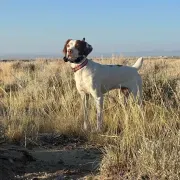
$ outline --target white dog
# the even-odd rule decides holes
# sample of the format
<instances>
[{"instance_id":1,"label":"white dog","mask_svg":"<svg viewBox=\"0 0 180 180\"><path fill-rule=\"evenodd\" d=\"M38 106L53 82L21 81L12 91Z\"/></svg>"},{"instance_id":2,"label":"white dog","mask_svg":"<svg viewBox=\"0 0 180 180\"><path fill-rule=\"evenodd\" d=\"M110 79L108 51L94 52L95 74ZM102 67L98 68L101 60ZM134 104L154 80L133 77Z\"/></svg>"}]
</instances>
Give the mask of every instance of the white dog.
<instances>
[{"instance_id":1,"label":"white dog","mask_svg":"<svg viewBox=\"0 0 180 180\"><path fill-rule=\"evenodd\" d=\"M131 67L127 66L109 65L104 65L94 62L91 60L86 58L92 50L92 46L85 42L85 39L81 40L76 40L68 39L65 44L63 51L65 55L64 60L65 62L69 61L74 72L76 84L77 89L80 94L83 101L84 117L84 129L88 129L89 125L87 109L88 103L88 95L91 94L96 101L97 111L97 131L101 131L103 123L102 117L103 99L103 94L113 89L117 89L117 88L121 89L125 96L128 96L128 92L133 94L134 98L138 99L138 102L141 103L142 101L142 80L138 72L142 65L143 61L142 57L137 60L135 64Z\"/></svg>"}]
</instances>

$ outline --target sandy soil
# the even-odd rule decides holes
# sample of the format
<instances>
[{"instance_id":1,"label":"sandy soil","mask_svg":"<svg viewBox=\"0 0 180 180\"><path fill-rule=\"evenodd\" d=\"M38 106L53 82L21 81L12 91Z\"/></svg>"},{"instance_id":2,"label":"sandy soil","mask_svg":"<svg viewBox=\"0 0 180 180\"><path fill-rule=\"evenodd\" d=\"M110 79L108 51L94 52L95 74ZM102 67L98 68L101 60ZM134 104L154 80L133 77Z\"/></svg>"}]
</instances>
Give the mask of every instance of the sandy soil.
<instances>
[{"instance_id":1,"label":"sandy soil","mask_svg":"<svg viewBox=\"0 0 180 180\"><path fill-rule=\"evenodd\" d=\"M0 145L0 180L15 180L13 179L22 180L27 180L34 179L32 180L45 179L49 180L78 179L85 179L98 173L99 164L102 158L102 153L101 149L96 147L92 145L89 145L82 141L78 139L71 139L63 136L63 141L61 136L56 137L55 139L51 137L49 139L49 135L44 135L38 140L40 140L36 145L28 143L28 146L25 148L21 146L7 144L5 143Z\"/></svg>"}]
</instances>

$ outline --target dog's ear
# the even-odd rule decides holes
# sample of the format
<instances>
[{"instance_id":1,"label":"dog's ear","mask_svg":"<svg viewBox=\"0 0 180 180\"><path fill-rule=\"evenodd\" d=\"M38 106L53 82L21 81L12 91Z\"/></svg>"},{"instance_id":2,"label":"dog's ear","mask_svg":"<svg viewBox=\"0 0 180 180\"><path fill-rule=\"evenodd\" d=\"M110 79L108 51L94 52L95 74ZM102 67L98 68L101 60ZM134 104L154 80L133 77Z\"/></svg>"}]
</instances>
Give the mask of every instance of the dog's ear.
<instances>
[{"instance_id":1,"label":"dog's ear","mask_svg":"<svg viewBox=\"0 0 180 180\"><path fill-rule=\"evenodd\" d=\"M84 44L84 50L83 55L87 56L91 53L93 49L91 45L84 41L83 40Z\"/></svg>"},{"instance_id":2,"label":"dog's ear","mask_svg":"<svg viewBox=\"0 0 180 180\"><path fill-rule=\"evenodd\" d=\"M73 39L68 39L65 43L63 50L63 52L66 56L67 50L67 44Z\"/></svg>"}]
</instances>

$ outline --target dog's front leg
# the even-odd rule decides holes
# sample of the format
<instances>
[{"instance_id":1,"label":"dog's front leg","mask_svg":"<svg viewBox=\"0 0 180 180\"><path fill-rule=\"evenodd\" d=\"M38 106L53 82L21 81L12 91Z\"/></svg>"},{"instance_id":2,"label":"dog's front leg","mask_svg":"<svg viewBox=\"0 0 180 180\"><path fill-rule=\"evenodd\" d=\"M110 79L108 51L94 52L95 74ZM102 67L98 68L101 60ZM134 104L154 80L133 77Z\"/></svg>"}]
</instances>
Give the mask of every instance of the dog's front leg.
<instances>
[{"instance_id":1,"label":"dog's front leg","mask_svg":"<svg viewBox=\"0 0 180 180\"><path fill-rule=\"evenodd\" d=\"M83 102L83 106L84 120L84 130L88 130L86 129L90 128L90 125L88 117L88 106L89 94L81 93L81 97Z\"/></svg>"},{"instance_id":2,"label":"dog's front leg","mask_svg":"<svg viewBox=\"0 0 180 180\"><path fill-rule=\"evenodd\" d=\"M95 98L96 102L97 112L97 131L101 131L102 130L103 122L102 116L103 102L103 95L100 96Z\"/></svg>"}]
</instances>

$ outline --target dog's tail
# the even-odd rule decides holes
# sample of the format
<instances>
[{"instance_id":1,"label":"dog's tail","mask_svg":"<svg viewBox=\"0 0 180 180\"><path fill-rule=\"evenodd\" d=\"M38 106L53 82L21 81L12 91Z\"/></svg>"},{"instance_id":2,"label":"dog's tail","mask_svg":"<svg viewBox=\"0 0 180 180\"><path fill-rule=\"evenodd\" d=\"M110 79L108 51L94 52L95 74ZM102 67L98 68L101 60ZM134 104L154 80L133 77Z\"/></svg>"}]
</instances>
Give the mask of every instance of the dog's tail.
<instances>
[{"instance_id":1,"label":"dog's tail","mask_svg":"<svg viewBox=\"0 0 180 180\"><path fill-rule=\"evenodd\" d=\"M138 71L140 69L143 63L143 58L141 56L132 67L136 68Z\"/></svg>"}]
</instances>

